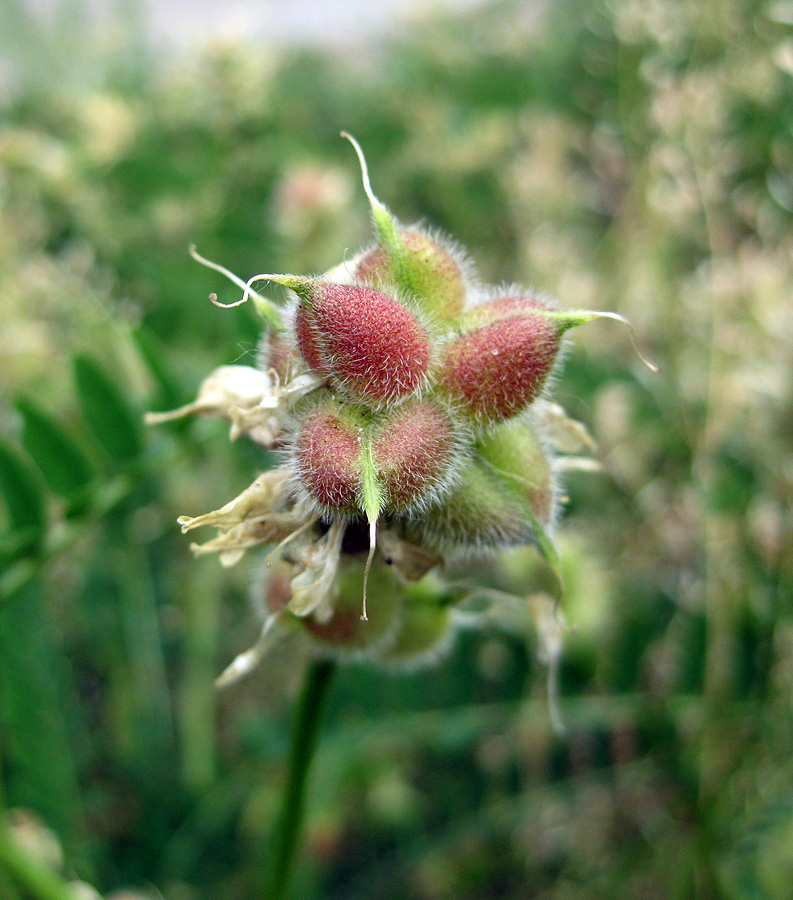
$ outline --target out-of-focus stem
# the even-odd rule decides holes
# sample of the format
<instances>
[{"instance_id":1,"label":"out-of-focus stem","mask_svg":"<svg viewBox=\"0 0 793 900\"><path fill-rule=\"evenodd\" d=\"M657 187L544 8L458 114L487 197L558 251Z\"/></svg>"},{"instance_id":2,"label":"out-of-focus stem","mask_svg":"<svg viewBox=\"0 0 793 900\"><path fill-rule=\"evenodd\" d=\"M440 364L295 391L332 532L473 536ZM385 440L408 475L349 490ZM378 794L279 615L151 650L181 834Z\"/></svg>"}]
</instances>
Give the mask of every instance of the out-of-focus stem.
<instances>
[{"instance_id":1,"label":"out-of-focus stem","mask_svg":"<svg viewBox=\"0 0 793 900\"><path fill-rule=\"evenodd\" d=\"M336 664L328 659L312 662L307 670L301 695L298 704L289 753L287 781L273 835L264 887L263 900L282 900L286 895L302 824L307 776L319 738L319 729L324 703Z\"/></svg>"},{"instance_id":2,"label":"out-of-focus stem","mask_svg":"<svg viewBox=\"0 0 793 900\"><path fill-rule=\"evenodd\" d=\"M76 900L69 885L60 877L43 863L24 850L13 837L7 825L4 813L0 808L0 870L7 874L12 883L19 886L25 893L36 900Z\"/></svg>"}]
</instances>

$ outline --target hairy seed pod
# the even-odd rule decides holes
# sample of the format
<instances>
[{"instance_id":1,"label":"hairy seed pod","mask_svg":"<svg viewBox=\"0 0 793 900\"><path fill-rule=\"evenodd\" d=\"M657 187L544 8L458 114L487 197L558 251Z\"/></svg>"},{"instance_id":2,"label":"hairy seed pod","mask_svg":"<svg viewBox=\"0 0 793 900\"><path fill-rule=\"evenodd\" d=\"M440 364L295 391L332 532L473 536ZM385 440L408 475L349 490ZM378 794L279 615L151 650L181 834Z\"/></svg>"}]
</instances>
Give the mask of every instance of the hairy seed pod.
<instances>
[{"instance_id":1,"label":"hairy seed pod","mask_svg":"<svg viewBox=\"0 0 793 900\"><path fill-rule=\"evenodd\" d=\"M396 299L372 288L310 281L284 276L280 282L294 290L302 300L295 319L297 341L304 358L310 367L353 397L377 408L416 392L425 383L430 361L430 342L426 331L411 311Z\"/></svg>"},{"instance_id":2,"label":"hairy seed pod","mask_svg":"<svg viewBox=\"0 0 793 900\"><path fill-rule=\"evenodd\" d=\"M526 312L491 322L459 337L447 347L440 366L439 379L441 390L465 412L479 421L492 422L508 419L527 407L539 394L553 368L560 349L563 330L553 318L543 313Z\"/></svg>"},{"instance_id":3,"label":"hairy seed pod","mask_svg":"<svg viewBox=\"0 0 793 900\"><path fill-rule=\"evenodd\" d=\"M327 512L336 513L355 513L360 511L358 502L361 490L360 458L361 454L361 429L348 410L343 410L332 400L326 397L308 414L298 429L294 447L294 460L300 483L311 499Z\"/></svg>"},{"instance_id":4,"label":"hairy seed pod","mask_svg":"<svg viewBox=\"0 0 793 900\"><path fill-rule=\"evenodd\" d=\"M390 248L381 244L364 254L357 265L356 276L360 282L375 287L392 285L412 293L422 308L445 321L453 319L463 310L466 296L466 287L463 273L454 255L435 239L416 229L399 229L396 233L398 244L396 248Z\"/></svg>"},{"instance_id":5,"label":"hairy seed pod","mask_svg":"<svg viewBox=\"0 0 793 900\"><path fill-rule=\"evenodd\" d=\"M556 504L556 487L552 459L531 425L521 417L493 426L477 443L476 449L480 458L493 468L505 484L527 503L532 514L542 526L550 526L555 518Z\"/></svg>"},{"instance_id":6,"label":"hairy seed pod","mask_svg":"<svg viewBox=\"0 0 793 900\"><path fill-rule=\"evenodd\" d=\"M383 496L383 510L388 512L408 509L431 498L448 478L453 466L458 443L450 418L439 405L431 401L413 401L403 405L380 422L372 443L372 459Z\"/></svg>"},{"instance_id":7,"label":"hairy seed pod","mask_svg":"<svg viewBox=\"0 0 793 900\"><path fill-rule=\"evenodd\" d=\"M526 519L523 505L490 466L474 456L462 469L454 486L442 499L428 508L421 517L406 523L406 537L426 548L438 550L443 553L467 553L531 541L533 533L531 525Z\"/></svg>"},{"instance_id":8,"label":"hairy seed pod","mask_svg":"<svg viewBox=\"0 0 793 900\"><path fill-rule=\"evenodd\" d=\"M321 339L307 309L301 305L296 309L294 325L297 343L304 360L311 370L324 378L330 378L332 373L323 356Z\"/></svg>"},{"instance_id":9,"label":"hairy seed pod","mask_svg":"<svg viewBox=\"0 0 793 900\"><path fill-rule=\"evenodd\" d=\"M265 371L274 371L282 384L288 382L290 378L298 367L299 358L293 346L286 340L283 332L270 329L260 342L259 351L259 367Z\"/></svg>"},{"instance_id":10,"label":"hairy seed pod","mask_svg":"<svg viewBox=\"0 0 793 900\"><path fill-rule=\"evenodd\" d=\"M372 191L365 157L356 140L349 134L343 133L353 146L359 159L364 189L371 206L373 220L378 234L378 246L363 256L356 269L357 280L374 287L393 286L411 293L423 308L444 322L455 318L465 305L466 292L465 277L455 256L438 240L415 228L404 228Z\"/></svg>"},{"instance_id":11,"label":"hairy seed pod","mask_svg":"<svg viewBox=\"0 0 793 900\"><path fill-rule=\"evenodd\" d=\"M473 456L462 469L452 489L428 509L419 520L409 523L406 530L408 538L420 542L422 546L448 552L476 552L492 547L512 546L523 543L535 543L545 552L549 544L545 530L553 525L556 509L556 485L551 457L527 421L520 419L496 425L475 443Z\"/></svg>"},{"instance_id":12,"label":"hairy seed pod","mask_svg":"<svg viewBox=\"0 0 793 900\"><path fill-rule=\"evenodd\" d=\"M371 571L369 590L377 599L365 621L361 616L361 598L364 581L364 567L359 560L347 560L340 573L337 596L333 606L332 616L320 622L314 615L299 620L316 644L324 651L341 656L363 656L376 655L381 649L390 645L396 637L403 603L400 586L392 572L384 567L377 567Z\"/></svg>"},{"instance_id":13,"label":"hairy seed pod","mask_svg":"<svg viewBox=\"0 0 793 900\"><path fill-rule=\"evenodd\" d=\"M487 324L514 316L539 310L546 310L550 308L548 302L536 295L506 295L480 304L465 312L459 321L460 330L465 333Z\"/></svg>"}]
</instances>

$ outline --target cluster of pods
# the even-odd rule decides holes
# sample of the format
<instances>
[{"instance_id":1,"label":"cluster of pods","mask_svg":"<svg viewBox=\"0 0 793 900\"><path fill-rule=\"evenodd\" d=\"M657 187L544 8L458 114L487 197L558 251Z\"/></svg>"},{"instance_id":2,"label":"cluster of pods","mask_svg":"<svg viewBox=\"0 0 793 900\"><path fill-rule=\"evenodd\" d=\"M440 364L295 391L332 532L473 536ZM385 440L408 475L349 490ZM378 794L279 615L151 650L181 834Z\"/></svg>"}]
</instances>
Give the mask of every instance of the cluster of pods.
<instances>
[{"instance_id":1,"label":"cluster of pods","mask_svg":"<svg viewBox=\"0 0 793 900\"><path fill-rule=\"evenodd\" d=\"M449 553L534 541L552 524L556 507L553 464L530 413L557 364L565 330L599 315L591 312L561 312L540 296L513 291L487 292L470 277L471 266L455 246L419 228L403 228L371 193L364 165L365 180L380 240L374 247L320 279L273 275L261 276L285 286L297 297L292 318L294 343L302 363L323 383L293 410L292 459L296 475L295 487L325 517L365 518L372 524L384 517L399 521L405 535L423 546ZM295 360L287 337L271 332L268 363L286 381Z\"/></svg>"},{"instance_id":2,"label":"cluster of pods","mask_svg":"<svg viewBox=\"0 0 793 900\"><path fill-rule=\"evenodd\" d=\"M229 562L254 543L277 544L279 561L269 569L264 590L269 616L262 641L275 624L296 623L324 647L377 648L382 658L420 657L444 639L452 600L439 574L450 559L477 556L508 547L533 544L553 565L555 554L551 535L558 509L557 468L542 425L548 383L558 365L566 330L610 313L560 310L540 295L516 289L486 289L472 274L472 266L453 243L419 226L404 227L372 193L363 153L350 137L359 157L377 234L376 244L320 278L267 274L249 280L242 301L252 297L270 323L258 370L226 366L209 379L195 404L173 413L200 412L231 418L237 431L283 451L283 465L261 476L242 496L216 513L180 520L185 530L205 524L218 526L220 536L196 550L220 550ZM251 288L256 281L274 282L289 290L290 305L278 310ZM258 660L263 642L233 664L227 678L238 675Z\"/></svg>"}]
</instances>

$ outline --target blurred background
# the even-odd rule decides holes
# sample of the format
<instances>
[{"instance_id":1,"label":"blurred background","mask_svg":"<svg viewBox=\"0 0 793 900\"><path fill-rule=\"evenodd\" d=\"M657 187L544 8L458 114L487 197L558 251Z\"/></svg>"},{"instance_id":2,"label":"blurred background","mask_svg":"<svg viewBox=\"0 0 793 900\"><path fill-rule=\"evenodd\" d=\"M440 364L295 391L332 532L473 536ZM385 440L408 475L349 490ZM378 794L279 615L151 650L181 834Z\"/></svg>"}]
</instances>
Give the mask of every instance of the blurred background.
<instances>
[{"instance_id":1,"label":"blurred background","mask_svg":"<svg viewBox=\"0 0 793 900\"><path fill-rule=\"evenodd\" d=\"M385 674L362 663L344 668L336 679L310 786L306 841L293 896L331 900L789 898L793 879L793 456L793 180L793 3L788 0L571 0L448 4L419 12L407 5L262 3L184 5L2 0L0 27L0 794L19 835L69 879L87 881L107 897L126 889L166 900L245 900L253 895L283 778L291 708L306 660L284 645L251 678L220 694L212 681L260 630L256 589L263 553L224 571L214 558L193 559L175 517L220 507L270 462L252 443L229 444L226 424L203 420L143 430L142 413L186 403L213 367L252 360L260 325L250 308L218 311L206 299L237 300L237 290L187 257L189 243L245 278L258 271L322 272L370 238L369 215L353 153L338 131L350 130L365 148L376 193L406 222L422 219L468 246L484 281L534 285L567 306L614 310L629 318L660 375L641 367L622 328L605 322L577 330L554 396L593 432L601 472L569 474L559 539L567 586L563 607L569 626L559 674L564 735L552 731L535 635L495 625L461 634L449 659L430 673ZM0 871L0 897L24 900Z\"/></svg>"}]
</instances>

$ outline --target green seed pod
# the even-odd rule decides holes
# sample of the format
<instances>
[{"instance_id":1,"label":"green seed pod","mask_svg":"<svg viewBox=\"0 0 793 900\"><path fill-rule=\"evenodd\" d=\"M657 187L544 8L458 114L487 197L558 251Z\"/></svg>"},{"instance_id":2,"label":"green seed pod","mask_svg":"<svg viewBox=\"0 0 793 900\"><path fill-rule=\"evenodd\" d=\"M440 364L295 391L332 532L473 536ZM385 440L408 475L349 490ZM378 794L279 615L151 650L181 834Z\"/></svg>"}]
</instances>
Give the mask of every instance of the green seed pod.
<instances>
[{"instance_id":1,"label":"green seed pod","mask_svg":"<svg viewBox=\"0 0 793 900\"><path fill-rule=\"evenodd\" d=\"M392 571L383 565L373 567L369 576L369 590L377 599L365 620L361 616L361 600L364 584L364 567L359 559L346 560L340 572L338 595L333 605L332 615L327 620L319 621L312 615L300 620L315 644L324 651L343 656L372 656L394 641L398 632L402 605L400 586Z\"/></svg>"},{"instance_id":2,"label":"green seed pod","mask_svg":"<svg viewBox=\"0 0 793 900\"><path fill-rule=\"evenodd\" d=\"M477 552L492 547L505 546L530 541L532 537L531 527L526 521L521 504L503 480L482 460L473 458L463 467L453 488L440 500L428 508L421 517L406 523L406 537L425 547L445 553L460 553Z\"/></svg>"},{"instance_id":3,"label":"green seed pod","mask_svg":"<svg viewBox=\"0 0 793 900\"><path fill-rule=\"evenodd\" d=\"M475 444L473 458L464 466L453 488L420 518L407 526L408 538L415 537L427 547L447 551L477 552L490 547L502 547L535 542L545 553L550 547L546 529L552 526L556 508L556 490L552 463L547 452L528 423L518 420L498 425Z\"/></svg>"},{"instance_id":4,"label":"green seed pod","mask_svg":"<svg viewBox=\"0 0 793 900\"><path fill-rule=\"evenodd\" d=\"M379 658L382 662L401 668L415 669L437 662L451 646L452 628L451 616L449 608L423 604L409 604L405 607L400 627L395 642L382 653Z\"/></svg>"},{"instance_id":5,"label":"green seed pod","mask_svg":"<svg viewBox=\"0 0 793 900\"><path fill-rule=\"evenodd\" d=\"M536 520L544 526L550 526L555 518L557 493L552 458L532 427L523 417L497 424L477 441L476 449L480 458L491 466L514 492L526 502Z\"/></svg>"},{"instance_id":6,"label":"green seed pod","mask_svg":"<svg viewBox=\"0 0 793 900\"><path fill-rule=\"evenodd\" d=\"M451 648L454 631L449 600L448 591L439 577L430 575L419 582L403 586L404 604L398 632L395 641L384 650L379 658L383 663L400 668L414 669L436 663Z\"/></svg>"},{"instance_id":7,"label":"green seed pod","mask_svg":"<svg viewBox=\"0 0 793 900\"><path fill-rule=\"evenodd\" d=\"M360 161L364 190L369 200L378 237L378 245L363 256L356 269L356 277L360 282L374 287L385 286L395 287L414 296L422 309L431 313L441 321L450 321L460 314L465 305L466 293L465 264L460 261L458 253L446 246L444 241L431 236L416 228L404 228L382 202L377 199L372 190L365 158L359 144L348 134L342 133L352 144Z\"/></svg>"},{"instance_id":8,"label":"green seed pod","mask_svg":"<svg viewBox=\"0 0 793 900\"><path fill-rule=\"evenodd\" d=\"M442 321L452 320L462 312L466 298L466 285L463 271L454 254L436 239L418 230L397 228L390 245L380 244L363 255L356 268L356 278L362 283L373 287L394 286L415 296L420 307L429 312Z\"/></svg>"}]
</instances>

